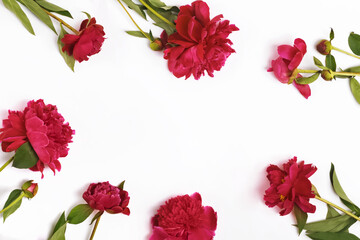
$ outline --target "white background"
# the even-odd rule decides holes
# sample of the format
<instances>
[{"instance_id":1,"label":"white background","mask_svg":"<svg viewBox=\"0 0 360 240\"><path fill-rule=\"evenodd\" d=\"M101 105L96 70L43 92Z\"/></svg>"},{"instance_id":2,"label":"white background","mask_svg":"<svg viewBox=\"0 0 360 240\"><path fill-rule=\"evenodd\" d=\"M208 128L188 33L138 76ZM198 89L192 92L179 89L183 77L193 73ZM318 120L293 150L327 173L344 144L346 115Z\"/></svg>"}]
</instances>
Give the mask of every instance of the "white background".
<instances>
[{"instance_id":1,"label":"white background","mask_svg":"<svg viewBox=\"0 0 360 240\"><path fill-rule=\"evenodd\" d=\"M47 170L43 180L40 173L8 167L0 175L0 205L4 203L11 190L19 188L24 181L32 179L39 183L39 194L30 201L25 200L20 209L0 225L0 240L46 240L61 212L84 202L82 194L91 182L110 181L114 186L126 179L125 189L130 193L131 216L105 214L101 219L95 239L146 240L151 234L150 220L160 205L169 197L197 192L203 196L203 204L212 206L218 212L218 225L215 240L240 239L308 239L303 235L298 238L292 214L281 218L277 209L269 209L262 200L267 184L265 169L270 164L281 164L293 156L317 166L318 170L310 179L323 197L338 203L338 199L331 190L328 174L331 162L335 164L340 181L348 195L354 202L360 204L360 193L358 189L360 107L351 95L348 79L326 82L321 79L311 85L313 95L306 101L294 87L279 83L272 74L265 71L276 56L276 45L291 44L296 37L304 38L308 45L308 52L300 66L304 69L314 69L311 57L325 58L316 52L314 47L317 41L328 36L331 26L335 32L334 46L347 49L347 36L352 31L360 33L358 1L321 1L305 0L297 3L286 0L236 1L208 0L212 17L221 13L241 30L230 35L236 54L231 55L220 72L216 72L214 78L202 77L198 82L192 78L187 80L175 78L169 71L161 53L150 51L146 40L129 36L123 31L135 29L116 0L53 0L52 2L70 10L75 19L66 20L77 29L85 16L80 11L89 12L104 26L107 38L100 53L86 62L76 65L74 74L66 65L58 52L56 35L29 13L36 35L29 34L13 14L0 4L1 47L0 60L0 118L7 118L7 109L22 110L28 100L43 98L45 102L57 105L60 112L76 131L68 157L61 159L62 170L54 175ZM89 219L80 225L69 225L66 234L68 240L88 239L92 227ZM339 66L343 68L360 64L359 60L335 53ZM318 207L316 214L310 214L310 221L325 217L325 205L314 200L310 201ZM132 13L144 29L152 28L155 35L161 32ZM184 5L192 1L166 1L170 5ZM4 163L12 154L1 153L0 162ZM356 226L350 231L360 234Z\"/></svg>"}]
</instances>

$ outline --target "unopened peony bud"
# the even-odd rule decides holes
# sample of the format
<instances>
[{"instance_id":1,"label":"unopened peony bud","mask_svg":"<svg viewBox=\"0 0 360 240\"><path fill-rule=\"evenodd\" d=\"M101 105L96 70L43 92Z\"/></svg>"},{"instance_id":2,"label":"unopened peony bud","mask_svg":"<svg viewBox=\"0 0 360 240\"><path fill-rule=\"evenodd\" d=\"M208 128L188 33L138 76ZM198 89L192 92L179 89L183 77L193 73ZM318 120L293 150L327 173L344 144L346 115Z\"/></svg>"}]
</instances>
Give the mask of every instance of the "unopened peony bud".
<instances>
[{"instance_id":1,"label":"unopened peony bud","mask_svg":"<svg viewBox=\"0 0 360 240\"><path fill-rule=\"evenodd\" d=\"M326 40L322 40L317 44L316 48L320 54L326 55L330 54L331 50L332 50L332 46L330 41Z\"/></svg>"},{"instance_id":2,"label":"unopened peony bud","mask_svg":"<svg viewBox=\"0 0 360 240\"><path fill-rule=\"evenodd\" d=\"M22 189L25 195L25 197L29 198L33 198L37 193L38 189L38 184L36 183L31 183L33 182L32 180L27 182L22 185Z\"/></svg>"},{"instance_id":3,"label":"unopened peony bud","mask_svg":"<svg viewBox=\"0 0 360 240\"><path fill-rule=\"evenodd\" d=\"M163 49L164 47L160 39L158 38L156 39L152 42L150 44L150 48L155 51L159 51Z\"/></svg>"},{"instance_id":4,"label":"unopened peony bud","mask_svg":"<svg viewBox=\"0 0 360 240\"><path fill-rule=\"evenodd\" d=\"M332 71L330 70L324 70L321 72L321 76L324 80L329 81L331 81L334 77L334 75Z\"/></svg>"}]
</instances>

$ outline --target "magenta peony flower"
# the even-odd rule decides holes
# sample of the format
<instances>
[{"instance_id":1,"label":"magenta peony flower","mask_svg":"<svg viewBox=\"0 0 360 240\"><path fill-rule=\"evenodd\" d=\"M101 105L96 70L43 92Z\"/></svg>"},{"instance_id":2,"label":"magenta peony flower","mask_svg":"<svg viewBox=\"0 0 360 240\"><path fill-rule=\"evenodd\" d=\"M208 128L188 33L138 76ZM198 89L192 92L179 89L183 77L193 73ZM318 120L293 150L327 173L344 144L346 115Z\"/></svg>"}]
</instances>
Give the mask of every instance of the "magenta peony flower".
<instances>
[{"instance_id":1,"label":"magenta peony flower","mask_svg":"<svg viewBox=\"0 0 360 240\"><path fill-rule=\"evenodd\" d=\"M130 197L128 196L128 192L121 189L112 185L107 182L96 183L91 183L87 190L83 195L83 199L87 202L90 207L97 210L104 211L114 214L118 213L122 213L126 215L130 215L130 209L127 207L129 203Z\"/></svg>"},{"instance_id":2,"label":"magenta peony flower","mask_svg":"<svg viewBox=\"0 0 360 240\"><path fill-rule=\"evenodd\" d=\"M195 193L191 196L187 195L179 196L170 199L158 209L157 214L152 219L153 232L149 240L209 240L213 239L217 225L217 216L212 207L206 206L207 207L202 206L202 200L199 193Z\"/></svg>"},{"instance_id":3,"label":"magenta peony flower","mask_svg":"<svg viewBox=\"0 0 360 240\"><path fill-rule=\"evenodd\" d=\"M36 165L30 169L34 171L40 171L42 174L44 169L47 165L55 174L55 169L59 171L61 170L61 165L58 158L67 156L69 150L68 143L72 142L72 136L75 132L71 128L68 123L64 123L64 119L61 114L57 112L57 107L51 104L45 105L44 101L42 99L35 101L29 101L24 111L9 111L8 119L3 120L3 128L0 129L0 140L2 143L2 150L6 152L16 151L20 146L28 141L35 151L39 159Z\"/></svg>"},{"instance_id":4,"label":"magenta peony flower","mask_svg":"<svg viewBox=\"0 0 360 240\"><path fill-rule=\"evenodd\" d=\"M300 93L307 99L311 94L311 90L308 84L304 85L298 84L290 78L294 72L300 64L306 52L307 46L303 39L297 38L294 42L294 46L286 45L282 45L278 47L278 51L279 57L271 62L272 67L268 69L268 72L273 72L278 80L283 83L293 83ZM302 77L298 73L296 77Z\"/></svg>"},{"instance_id":5,"label":"magenta peony flower","mask_svg":"<svg viewBox=\"0 0 360 240\"><path fill-rule=\"evenodd\" d=\"M283 170L274 165L270 165L267 169L267 177L270 183L270 187L266 191L264 196L265 204L270 207L278 206L281 210L279 215L286 215L291 212L295 203L303 212L315 213L316 207L309 203L310 198L314 198L315 196L312 190L312 185L308 178L314 174L317 168L309 164L304 164L304 161L297 163L297 157L291 158L287 163L283 164Z\"/></svg>"},{"instance_id":6,"label":"magenta peony flower","mask_svg":"<svg viewBox=\"0 0 360 240\"><path fill-rule=\"evenodd\" d=\"M105 39L104 37L105 33L103 30L103 26L96 24L96 19L91 17L90 24L88 19L84 20L81 25L80 30L80 34L78 35L71 34L67 34L60 40L65 44L61 51L67 52L68 56L73 56L78 62L87 61L89 56L99 53L102 45Z\"/></svg>"},{"instance_id":7,"label":"magenta peony flower","mask_svg":"<svg viewBox=\"0 0 360 240\"><path fill-rule=\"evenodd\" d=\"M170 35L167 41L169 45L165 45L164 58L168 60L168 68L178 78L185 76L187 78L193 75L195 79L199 79L204 74L205 70L213 78L213 71L219 71L225 63L230 54L236 52L229 46L233 44L228 38L229 34L235 31L240 30L233 24L229 24L229 20L220 20L223 16L219 15L210 20L208 5L204 2L200 1L196 1L189 5L181 6L176 22L176 32ZM161 39L163 40L167 37L164 35Z\"/></svg>"}]
</instances>

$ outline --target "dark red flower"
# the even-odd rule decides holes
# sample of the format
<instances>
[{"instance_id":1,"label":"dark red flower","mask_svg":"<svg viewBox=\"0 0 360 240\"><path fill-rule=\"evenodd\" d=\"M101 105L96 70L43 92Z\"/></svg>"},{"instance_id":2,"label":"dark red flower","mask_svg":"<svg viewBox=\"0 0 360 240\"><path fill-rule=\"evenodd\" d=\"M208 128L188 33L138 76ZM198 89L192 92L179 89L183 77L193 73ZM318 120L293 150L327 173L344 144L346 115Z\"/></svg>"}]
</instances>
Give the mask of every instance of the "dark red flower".
<instances>
[{"instance_id":1,"label":"dark red flower","mask_svg":"<svg viewBox=\"0 0 360 240\"><path fill-rule=\"evenodd\" d=\"M196 80L205 74L205 69L212 78L214 71L219 71L225 63L230 54L236 52L229 46L233 43L227 38L230 33L239 30L234 24L229 24L229 20L221 20L223 16L219 15L210 20L208 5L204 2L200 1L196 1L189 5L181 6L176 22L176 32L172 34L168 37L168 47L164 52L164 58L168 60L168 68L178 78L185 76L187 78L193 75Z\"/></svg>"},{"instance_id":2,"label":"dark red flower","mask_svg":"<svg viewBox=\"0 0 360 240\"><path fill-rule=\"evenodd\" d=\"M283 169L281 169L277 166L271 164L267 169L267 177L270 183L270 187L266 191L264 196L265 204L270 207L278 206L281 210L279 215L286 215L291 212L295 203L303 212L315 213L316 207L309 203L310 198L314 198L315 196L312 190L312 185L308 178L313 175L313 173L318 169L310 164L304 164L304 161L297 163L297 157L292 158L287 163L283 164Z\"/></svg>"},{"instance_id":3,"label":"dark red flower","mask_svg":"<svg viewBox=\"0 0 360 240\"><path fill-rule=\"evenodd\" d=\"M271 62L272 67L268 69L268 72L273 72L277 79L282 83L292 83L298 90L306 99L311 95L311 90L308 84L303 84L303 85L296 83L292 77L301 77L300 73L293 76L295 71L300 64L307 50L306 42L298 37L294 42L294 46L286 45L282 45L278 47L278 51L279 57Z\"/></svg>"},{"instance_id":4,"label":"dark red flower","mask_svg":"<svg viewBox=\"0 0 360 240\"><path fill-rule=\"evenodd\" d=\"M83 198L88 204L91 208L98 210L103 211L114 214L118 213L122 213L126 215L130 215L130 209L127 207L129 203L130 197L128 196L128 192L121 189L112 185L107 182L103 182L99 183L91 183L87 190L83 195Z\"/></svg>"},{"instance_id":5,"label":"dark red flower","mask_svg":"<svg viewBox=\"0 0 360 240\"><path fill-rule=\"evenodd\" d=\"M67 52L68 56L73 56L78 62L87 61L89 56L96 54L100 51L105 38L104 37L105 33L103 30L103 26L96 24L95 18L91 18L90 23L88 19L84 20L81 25L79 32L79 35L67 34L60 40L64 43L64 47L62 49L63 52Z\"/></svg>"},{"instance_id":6,"label":"dark red flower","mask_svg":"<svg viewBox=\"0 0 360 240\"><path fill-rule=\"evenodd\" d=\"M217 216L212 207L206 206L207 207L202 206L202 200L199 193L195 193L191 196L187 195L179 196L170 199L158 209L157 214L152 219L153 232L149 240L209 240L213 239L217 225Z\"/></svg>"},{"instance_id":7,"label":"dark red flower","mask_svg":"<svg viewBox=\"0 0 360 240\"><path fill-rule=\"evenodd\" d=\"M71 128L68 123L64 123L64 119L60 113L58 113L56 106L49 104L45 105L44 101L41 99L36 101L29 101L24 111L9 111L8 119L3 120L3 128L0 129L0 140L2 143L2 151L7 152L16 151L20 146L26 142L29 142L39 158L39 160L35 166L29 169L35 171L39 171L42 173L46 165L55 173L55 169L59 171L61 170L61 165L58 158L67 156L69 150L68 143L72 142L72 136L75 132Z\"/></svg>"}]
</instances>

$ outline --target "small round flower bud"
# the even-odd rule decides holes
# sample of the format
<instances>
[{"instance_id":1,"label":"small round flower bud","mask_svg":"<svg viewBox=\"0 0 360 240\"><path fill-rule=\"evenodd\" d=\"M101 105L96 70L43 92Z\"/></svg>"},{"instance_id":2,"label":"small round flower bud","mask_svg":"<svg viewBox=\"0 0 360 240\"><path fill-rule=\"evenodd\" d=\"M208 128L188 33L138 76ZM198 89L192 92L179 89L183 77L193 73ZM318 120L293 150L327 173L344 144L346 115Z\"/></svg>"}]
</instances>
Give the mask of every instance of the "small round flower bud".
<instances>
[{"instance_id":1,"label":"small round flower bud","mask_svg":"<svg viewBox=\"0 0 360 240\"><path fill-rule=\"evenodd\" d=\"M326 55L330 54L331 50L332 50L332 46L330 41L326 40L322 40L317 44L316 48L320 54Z\"/></svg>"},{"instance_id":2,"label":"small round flower bud","mask_svg":"<svg viewBox=\"0 0 360 240\"><path fill-rule=\"evenodd\" d=\"M31 183L34 181L30 180L32 181L28 181L22 185L22 189L25 195L25 197L29 198L33 198L37 193L38 189L38 184L36 183Z\"/></svg>"},{"instance_id":3,"label":"small round flower bud","mask_svg":"<svg viewBox=\"0 0 360 240\"><path fill-rule=\"evenodd\" d=\"M332 71L330 70L324 70L321 72L321 76L324 80L329 81L331 81L334 77L334 75Z\"/></svg>"},{"instance_id":4,"label":"small round flower bud","mask_svg":"<svg viewBox=\"0 0 360 240\"><path fill-rule=\"evenodd\" d=\"M156 39L152 42L150 44L150 48L155 51L159 51L163 49L164 47L160 39L158 38Z\"/></svg>"}]
</instances>

